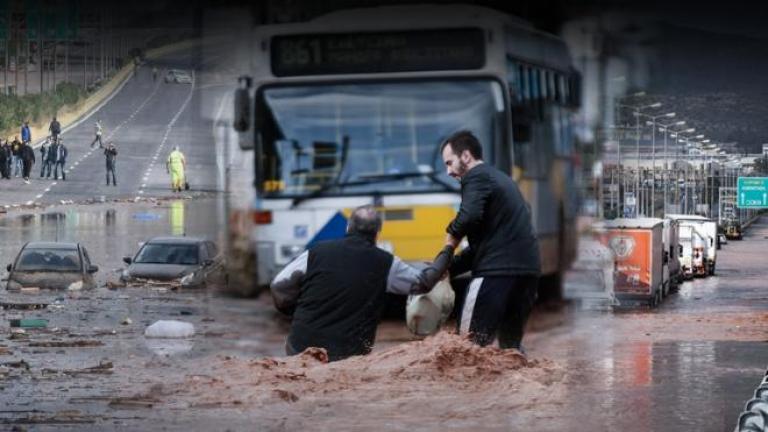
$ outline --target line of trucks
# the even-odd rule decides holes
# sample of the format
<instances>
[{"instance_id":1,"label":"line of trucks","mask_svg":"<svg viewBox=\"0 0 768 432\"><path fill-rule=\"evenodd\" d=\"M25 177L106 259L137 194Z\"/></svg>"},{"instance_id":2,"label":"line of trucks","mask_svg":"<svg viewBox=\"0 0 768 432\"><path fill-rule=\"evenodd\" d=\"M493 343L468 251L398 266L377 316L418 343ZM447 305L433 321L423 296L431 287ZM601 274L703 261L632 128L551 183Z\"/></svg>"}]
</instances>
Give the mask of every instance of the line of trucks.
<instances>
[{"instance_id":1,"label":"line of trucks","mask_svg":"<svg viewBox=\"0 0 768 432\"><path fill-rule=\"evenodd\" d=\"M670 292L676 290L683 281L699 277L715 275L717 263L717 251L726 240L718 231L718 222L702 216L694 215L670 214L663 219L655 218L639 218L606 220L593 224L593 231L599 243L611 251L613 266L612 279L613 285L612 290L616 301L621 305L640 302L654 306L661 302Z\"/></svg>"}]
</instances>

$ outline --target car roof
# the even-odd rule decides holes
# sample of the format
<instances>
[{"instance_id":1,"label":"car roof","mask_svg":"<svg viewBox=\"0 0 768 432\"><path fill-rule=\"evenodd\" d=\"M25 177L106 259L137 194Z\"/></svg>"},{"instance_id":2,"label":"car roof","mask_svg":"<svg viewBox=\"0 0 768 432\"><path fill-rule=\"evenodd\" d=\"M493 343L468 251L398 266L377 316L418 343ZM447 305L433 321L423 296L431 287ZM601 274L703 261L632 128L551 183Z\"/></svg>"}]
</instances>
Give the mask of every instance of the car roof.
<instances>
[{"instance_id":1,"label":"car roof","mask_svg":"<svg viewBox=\"0 0 768 432\"><path fill-rule=\"evenodd\" d=\"M35 241L26 243L25 249L61 249L70 250L78 248L78 243L72 242L50 242Z\"/></svg>"},{"instance_id":2,"label":"car roof","mask_svg":"<svg viewBox=\"0 0 768 432\"><path fill-rule=\"evenodd\" d=\"M207 241L206 239L199 237L173 236L165 236L161 237L155 237L147 241L147 244L196 244L201 243Z\"/></svg>"}]
</instances>

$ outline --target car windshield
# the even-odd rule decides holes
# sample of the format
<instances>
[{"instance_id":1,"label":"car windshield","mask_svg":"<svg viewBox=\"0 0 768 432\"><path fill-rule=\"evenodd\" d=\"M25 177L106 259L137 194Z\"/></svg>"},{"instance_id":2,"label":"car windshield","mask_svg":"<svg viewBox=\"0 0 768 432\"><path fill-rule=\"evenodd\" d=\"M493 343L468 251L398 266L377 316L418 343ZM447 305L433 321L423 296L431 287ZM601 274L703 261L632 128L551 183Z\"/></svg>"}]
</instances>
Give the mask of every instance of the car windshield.
<instances>
[{"instance_id":1,"label":"car windshield","mask_svg":"<svg viewBox=\"0 0 768 432\"><path fill-rule=\"evenodd\" d=\"M143 246L137 255L134 263L151 264L197 265L199 261L198 256L198 246L194 244L176 244L154 243L150 243Z\"/></svg>"},{"instance_id":2,"label":"car windshield","mask_svg":"<svg viewBox=\"0 0 768 432\"><path fill-rule=\"evenodd\" d=\"M81 265L77 249L32 248L26 248L22 252L17 262L15 270L20 271L46 271L63 272L78 271L81 269Z\"/></svg>"},{"instance_id":3,"label":"car windshield","mask_svg":"<svg viewBox=\"0 0 768 432\"><path fill-rule=\"evenodd\" d=\"M483 144L487 162L492 160L492 146L500 140L504 106L501 86L497 82L489 80L397 82L275 87L265 89L259 96L259 129L262 136L263 156L260 162L263 173L259 187L266 197L298 197L321 193L331 195L375 193L410 193L458 190L459 184L445 174L439 147L443 139L459 129L470 129Z\"/></svg>"}]
</instances>

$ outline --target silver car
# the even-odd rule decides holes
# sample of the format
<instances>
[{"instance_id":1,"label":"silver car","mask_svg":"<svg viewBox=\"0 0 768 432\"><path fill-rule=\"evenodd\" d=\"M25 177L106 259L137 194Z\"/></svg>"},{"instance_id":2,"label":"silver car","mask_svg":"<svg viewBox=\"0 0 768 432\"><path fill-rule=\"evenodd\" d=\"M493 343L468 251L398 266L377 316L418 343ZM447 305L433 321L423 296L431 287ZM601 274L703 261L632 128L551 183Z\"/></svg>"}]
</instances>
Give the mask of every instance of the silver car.
<instances>
[{"instance_id":1,"label":"silver car","mask_svg":"<svg viewBox=\"0 0 768 432\"><path fill-rule=\"evenodd\" d=\"M92 275L98 271L98 267L92 264L86 248L79 243L65 242L27 242L19 253L13 264L8 264L7 269L9 273L7 285L7 291L18 291L24 288L61 289L75 290L95 288L97 284Z\"/></svg>"},{"instance_id":2,"label":"silver car","mask_svg":"<svg viewBox=\"0 0 768 432\"><path fill-rule=\"evenodd\" d=\"M125 283L134 283L146 280L176 283L183 287L206 287L210 285L220 285L226 283L226 275L224 270L223 259L214 242L205 239L192 237L156 237L143 244L134 257L123 257L124 262L129 266L122 271L121 281Z\"/></svg>"},{"instance_id":3,"label":"silver car","mask_svg":"<svg viewBox=\"0 0 768 432\"><path fill-rule=\"evenodd\" d=\"M172 69L167 71L164 80L167 83L176 83L191 84L192 82L192 77L188 72L181 70Z\"/></svg>"}]
</instances>

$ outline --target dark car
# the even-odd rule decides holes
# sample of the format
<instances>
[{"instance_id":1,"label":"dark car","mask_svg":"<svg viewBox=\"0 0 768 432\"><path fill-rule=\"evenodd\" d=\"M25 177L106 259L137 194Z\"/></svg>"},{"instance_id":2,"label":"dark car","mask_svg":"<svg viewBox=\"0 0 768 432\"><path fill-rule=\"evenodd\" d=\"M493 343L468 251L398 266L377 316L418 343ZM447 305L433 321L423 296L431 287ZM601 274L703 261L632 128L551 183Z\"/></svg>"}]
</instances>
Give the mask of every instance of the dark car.
<instances>
[{"instance_id":1,"label":"dark car","mask_svg":"<svg viewBox=\"0 0 768 432\"><path fill-rule=\"evenodd\" d=\"M156 237L143 244L135 256L123 258L124 262L130 265L122 271L121 280L126 283L135 282L139 280L147 280L177 282L183 287L202 287L226 283L226 278L222 258L215 243L206 239L190 237Z\"/></svg>"},{"instance_id":2,"label":"dark car","mask_svg":"<svg viewBox=\"0 0 768 432\"><path fill-rule=\"evenodd\" d=\"M96 284L93 276L98 270L98 266L92 265L87 251L85 247L79 243L63 242L27 242L20 251L13 264L8 264L7 269L9 273L7 285L7 289L11 291L17 291L27 287L35 287L45 289L62 289L75 290L95 288Z\"/></svg>"}]
</instances>

